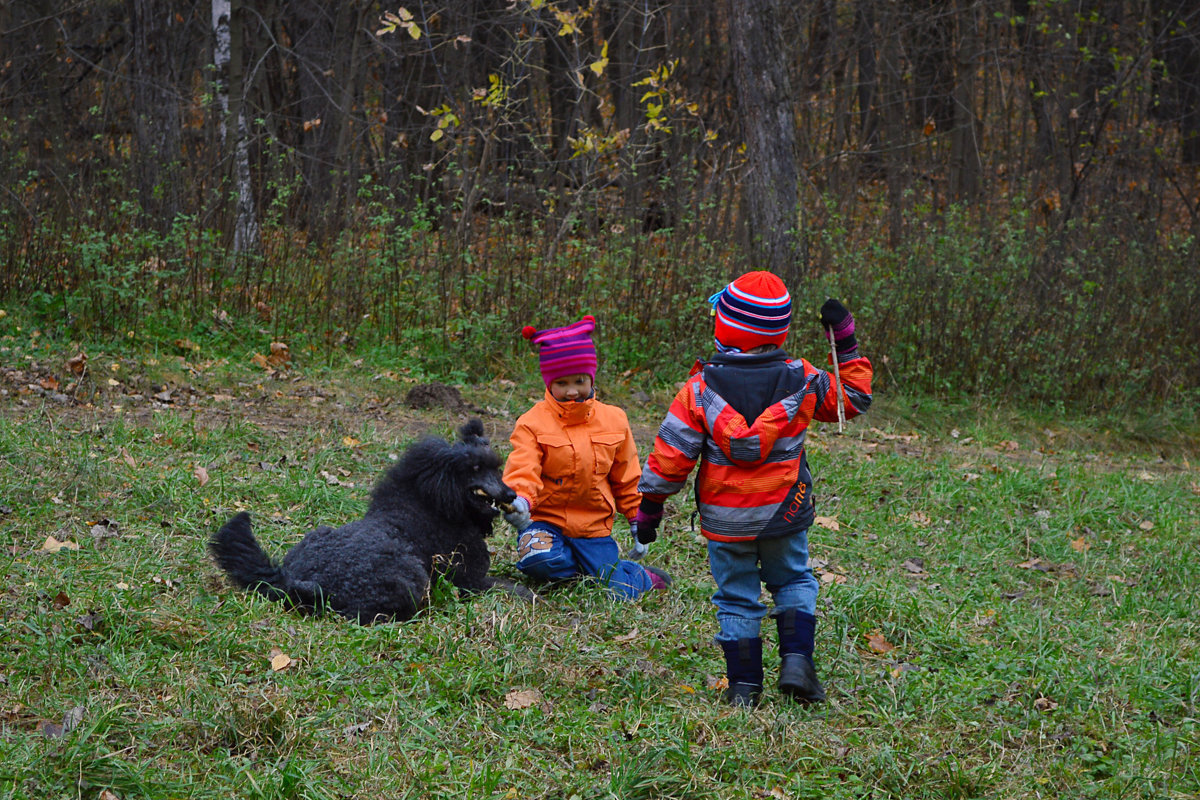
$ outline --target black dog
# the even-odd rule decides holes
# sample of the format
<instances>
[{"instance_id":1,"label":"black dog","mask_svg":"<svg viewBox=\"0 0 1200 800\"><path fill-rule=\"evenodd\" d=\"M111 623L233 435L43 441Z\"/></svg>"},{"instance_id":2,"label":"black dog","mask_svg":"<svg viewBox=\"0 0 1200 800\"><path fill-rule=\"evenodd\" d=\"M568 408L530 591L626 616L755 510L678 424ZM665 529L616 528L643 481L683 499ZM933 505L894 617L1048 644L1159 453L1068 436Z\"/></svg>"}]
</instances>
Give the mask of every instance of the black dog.
<instances>
[{"instance_id":1,"label":"black dog","mask_svg":"<svg viewBox=\"0 0 1200 800\"><path fill-rule=\"evenodd\" d=\"M210 554L236 585L307 611L319 613L327 608L360 623L409 618L428 603L432 579L441 574L462 592L477 593L496 586L530 601L537 596L524 586L488 574L490 558L485 542L499 509L510 510L515 493L501 481L499 458L485 438L482 423L475 418L459 429L460 441L452 445L440 438L428 437L410 447L401 459L386 471L375 486L366 515L339 528L318 527L287 552L281 564L274 563L260 547L251 530L249 513L243 512L230 519L209 542Z\"/></svg>"}]
</instances>

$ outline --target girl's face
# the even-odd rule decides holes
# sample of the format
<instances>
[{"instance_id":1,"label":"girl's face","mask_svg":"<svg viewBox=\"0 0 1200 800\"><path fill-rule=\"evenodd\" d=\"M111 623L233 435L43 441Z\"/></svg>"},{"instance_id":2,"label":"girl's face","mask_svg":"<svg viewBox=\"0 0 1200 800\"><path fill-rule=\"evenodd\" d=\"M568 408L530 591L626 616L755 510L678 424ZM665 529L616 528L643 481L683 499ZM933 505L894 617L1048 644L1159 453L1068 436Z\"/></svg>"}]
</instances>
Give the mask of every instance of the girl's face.
<instances>
[{"instance_id":1,"label":"girl's face","mask_svg":"<svg viewBox=\"0 0 1200 800\"><path fill-rule=\"evenodd\" d=\"M592 394L593 380L591 376L586 374L576 374L557 378L551 382L549 389L553 397L560 402L572 402L585 400Z\"/></svg>"}]
</instances>

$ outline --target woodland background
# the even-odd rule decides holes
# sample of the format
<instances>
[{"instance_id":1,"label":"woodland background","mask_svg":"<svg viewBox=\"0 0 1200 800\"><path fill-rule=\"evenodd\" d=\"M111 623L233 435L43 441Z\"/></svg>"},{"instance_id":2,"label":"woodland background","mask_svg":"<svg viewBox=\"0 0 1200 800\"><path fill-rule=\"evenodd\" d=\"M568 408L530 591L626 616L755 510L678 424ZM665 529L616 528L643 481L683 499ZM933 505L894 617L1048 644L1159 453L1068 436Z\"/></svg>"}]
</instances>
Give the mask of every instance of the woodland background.
<instances>
[{"instance_id":1,"label":"woodland background","mask_svg":"<svg viewBox=\"0 0 1200 800\"><path fill-rule=\"evenodd\" d=\"M249 342L288 340L296 354L377 348L449 378L504 374L522 349L518 329L597 314L606 369L643 382L668 381L707 347L709 324L704 298L742 270L765 265L782 273L804 308L838 295L854 310L884 389L984 395L1087 409L1193 404L1200 381L1200 255L1200 7L1182 0L951 0L839 1L485 0L383 4L358 0L95 0L72 3L31 0L0 5L0 302L42 333L70 339L127 336L165 343L230 331Z\"/></svg>"}]
</instances>

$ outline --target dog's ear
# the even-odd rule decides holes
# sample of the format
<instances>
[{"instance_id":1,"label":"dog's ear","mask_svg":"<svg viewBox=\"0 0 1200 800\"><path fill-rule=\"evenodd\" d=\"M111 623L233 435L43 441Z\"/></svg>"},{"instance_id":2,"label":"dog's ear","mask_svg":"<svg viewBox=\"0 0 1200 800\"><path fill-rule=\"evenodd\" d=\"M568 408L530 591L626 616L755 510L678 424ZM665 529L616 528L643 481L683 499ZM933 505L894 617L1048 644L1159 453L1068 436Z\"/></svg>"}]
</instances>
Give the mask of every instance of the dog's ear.
<instances>
[{"instance_id":1,"label":"dog's ear","mask_svg":"<svg viewBox=\"0 0 1200 800\"><path fill-rule=\"evenodd\" d=\"M478 418L472 418L460 428L459 433L460 439L465 443L475 443L473 440L486 445L488 441L484 434L483 422Z\"/></svg>"}]
</instances>

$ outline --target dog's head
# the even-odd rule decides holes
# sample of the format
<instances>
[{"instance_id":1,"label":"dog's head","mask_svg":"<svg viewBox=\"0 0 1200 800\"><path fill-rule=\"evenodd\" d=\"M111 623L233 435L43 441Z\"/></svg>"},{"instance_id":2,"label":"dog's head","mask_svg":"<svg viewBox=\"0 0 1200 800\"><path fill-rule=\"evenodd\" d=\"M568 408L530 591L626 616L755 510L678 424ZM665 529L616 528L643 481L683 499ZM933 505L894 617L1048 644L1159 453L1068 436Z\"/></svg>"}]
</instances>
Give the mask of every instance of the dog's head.
<instances>
[{"instance_id":1,"label":"dog's head","mask_svg":"<svg viewBox=\"0 0 1200 800\"><path fill-rule=\"evenodd\" d=\"M373 512L417 502L429 513L447 522L452 529L458 527L453 523L467 521L490 533L492 520L501 512L510 510L516 494L501 481L500 458L487 441L481 420L472 419L459 430L459 439L452 444L439 437L428 436L410 446L398 462L388 469L377 483L372 494L370 508Z\"/></svg>"},{"instance_id":2,"label":"dog's head","mask_svg":"<svg viewBox=\"0 0 1200 800\"><path fill-rule=\"evenodd\" d=\"M512 511L511 504L516 497L515 492L501 481L501 460L485 436L482 422L478 419L472 419L459 429L459 440L450 449L450 458L466 492L468 509L472 515L491 519L503 512Z\"/></svg>"}]
</instances>

